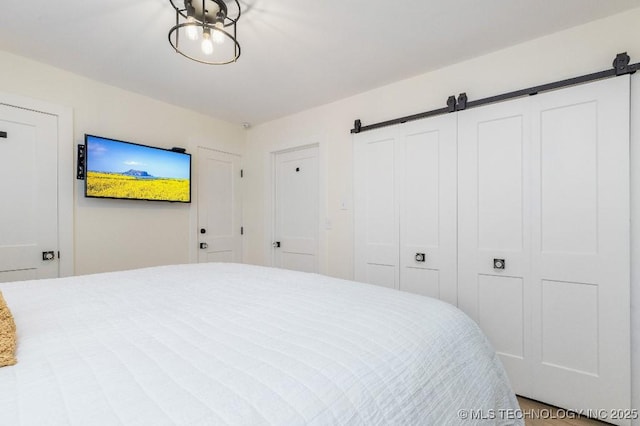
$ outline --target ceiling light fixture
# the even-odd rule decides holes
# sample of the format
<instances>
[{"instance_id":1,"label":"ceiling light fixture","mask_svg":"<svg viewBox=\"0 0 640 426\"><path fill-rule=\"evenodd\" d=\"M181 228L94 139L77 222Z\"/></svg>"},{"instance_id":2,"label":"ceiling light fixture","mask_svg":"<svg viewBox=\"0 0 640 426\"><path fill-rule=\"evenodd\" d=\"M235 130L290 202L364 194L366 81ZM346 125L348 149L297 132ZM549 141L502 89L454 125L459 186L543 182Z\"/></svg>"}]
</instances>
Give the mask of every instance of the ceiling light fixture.
<instances>
[{"instance_id":1,"label":"ceiling light fixture","mask_svg":"<svg viewBox=\"0 0 640 426\"><path fill-rule=\"evenodd\" d=\"M215 65L221 65L236 62L241 53L240 45L237 40L237 30L236 26L241 14L241 9L238 0L169 0L176 13L176 24L170 30L168 36L170 44L176 52L188 58L201 63ZM229 9L227 3L234 9L230 16ZM224 43L228 38L232 43ZM182 4L183 1L184 6L178 6L177 3Z\"/></svg>"}]
</instances>

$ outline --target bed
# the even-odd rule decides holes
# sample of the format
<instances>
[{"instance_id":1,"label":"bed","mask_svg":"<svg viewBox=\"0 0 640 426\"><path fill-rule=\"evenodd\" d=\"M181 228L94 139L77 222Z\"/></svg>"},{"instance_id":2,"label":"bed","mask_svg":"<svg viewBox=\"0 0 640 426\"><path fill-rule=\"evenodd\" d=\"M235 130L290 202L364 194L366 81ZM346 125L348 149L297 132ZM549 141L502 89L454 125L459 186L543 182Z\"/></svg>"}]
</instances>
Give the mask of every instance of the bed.
<instances>
[{"instance_id":1,"label":"bed","mask_svg":"<svg viewBox=\"0 0 640 426\"><path fill-rule=\"evenodd\" d=\"M0 288L16 322L18 339L16 366L0 368L0 425L394 425L521 424L518 405L498 358L475 323L453 306L433 299L374 286L312 274L238 264L199 264L169 266L65 278L0 284Z\"/></svg>"}]
</instances>

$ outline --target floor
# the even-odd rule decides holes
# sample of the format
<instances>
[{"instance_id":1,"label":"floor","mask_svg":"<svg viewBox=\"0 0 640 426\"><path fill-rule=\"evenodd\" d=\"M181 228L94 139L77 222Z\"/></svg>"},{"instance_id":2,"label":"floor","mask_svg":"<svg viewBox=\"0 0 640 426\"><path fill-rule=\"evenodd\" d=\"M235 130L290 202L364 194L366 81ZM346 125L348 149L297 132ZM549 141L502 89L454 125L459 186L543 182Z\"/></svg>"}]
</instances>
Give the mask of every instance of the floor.
<instances>
[{"instance_id":1,"label":"floor","mask_svg":"<svg viewBox=\"0 0 640 426\"><path fill-rule=\"evenodd\" d=\"M580 426L603 425L609 425L607 423L583 417L578 417L575 413L567 412L561 409L521 397L518 397L518 401L525 419L525 426Z\"/></svg>"}]
</instances>

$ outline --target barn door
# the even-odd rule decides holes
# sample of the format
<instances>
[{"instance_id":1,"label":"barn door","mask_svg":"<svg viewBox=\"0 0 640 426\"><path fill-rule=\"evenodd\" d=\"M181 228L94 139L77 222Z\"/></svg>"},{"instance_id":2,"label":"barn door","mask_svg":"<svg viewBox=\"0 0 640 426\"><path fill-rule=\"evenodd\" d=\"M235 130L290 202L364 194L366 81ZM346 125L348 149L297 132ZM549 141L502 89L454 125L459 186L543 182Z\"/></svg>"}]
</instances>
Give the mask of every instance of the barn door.
<instances>
[{"instance_id":1,"label":"barn door","mask_svg":"<svg viewBox=\"0 0 640 426\"><path fill-rule=\"evenodd\" d=\"M355 280L392 288L399 288L399 212L396 173L400 156L398 126L393 126L354 135L354 215L355 249L354 261L355 271Z\"/></svg>"},{"instance_id":2,"label":"barn door","mask_svg":"<svg viewBox=\"0 0 640 426\"><path fill-rule=\"evenodd\" d=\"M508 373L514 392L523 395L531 396L531 309L532 287L530 267L531 247L530 189L531 185L530 156L530 107L528 99L520 99L459 112L458 168L459 172L458 207L458 269L459 307L476 320L493 345Z\"/></svg>"},{"instance_id":3,"label":"barn door","mask_svg":"<svg viewBox=\"0 0 640 426\"><path fill-rule=\"evenodd\" d=\"M399 244L400 290L412 292L440 299L457 305L457 212L456 207L457 159L457 114L448 114L442 116L415 121L399 126L400 136L400 166L397 170L397 174L400 210L399 216L400 238Z\"/></svg>"},{"instance_id":4,"label":"barn door","mask_svg":"<svg viewBox=\"0 0 640 426\"><path fill-rule=\"evenodd\" d=\"M30 279L59 277L58 251L58 209L57 205L58 193L58 139L57 116L0 104L0 195L2 206L0 210L0 282Z\"/></svg>"},{"instance_id":5,"label":"barn door","mask_svg":"<svg viewBox=\"0 0 640 426\"><path fill-rule=\"evenodd\" d=\"M569 409L602 410L630 408L630 398L629 105L629 76L624 76L461 112L459 116L459 306L477 321L502 359L516 393ZM627 424L607 417L610 422Z\"/></svg>"},{"instance_id":6,"label":"barn door","mask_svg":"<svg viewBox=\"0 0 640 426\"><path fill-rule=\"evenodd\" d=\"M630 407L630 251L629 158L629 106L630 76L623 76L532 97L532 285L532 318L534 395L560 406L581 409L617 409Z\"/></svg>"},{"instance_id":7,"label":"barn door","mask_svg":"<svg viewBox=\"0 0 640 426\"><path fill-rule=\"evenodd\" d=\"M456 239L457 231L456 192L457 118L455 114L440 116L365 132L354 136L354 199L355 243L355 279L361 281L437 298L457 305L457 282Z\"/></svg>"}]
</instances>

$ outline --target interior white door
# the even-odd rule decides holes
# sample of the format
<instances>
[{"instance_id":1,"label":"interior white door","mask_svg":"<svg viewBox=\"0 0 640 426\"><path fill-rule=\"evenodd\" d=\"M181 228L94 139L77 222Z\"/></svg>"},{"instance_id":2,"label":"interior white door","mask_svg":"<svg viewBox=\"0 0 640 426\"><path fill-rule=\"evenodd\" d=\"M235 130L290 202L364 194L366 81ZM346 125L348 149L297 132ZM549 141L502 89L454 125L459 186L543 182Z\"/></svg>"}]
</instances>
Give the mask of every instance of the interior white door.
<instances>
[{"instance_id":1,"label":"interior white door","mask_svg":"<svg viewBox=\"0 0 640 426\"><path fill-rule=\"evenodd\" d=\"M522 395L531 396L531 304L527 302L532 298L530 270L531 244L530 186L530 99L519 99L459 112L458 167L458 268L459 307L476 320L493 345L508 373L514 391Z\"/></svg>"},{"instance_id":2,"label":"interior white door","mask_svg":"<svg viewBox=\"0 0 640 426\"><path fill-rule=\"evenodd\" d=\"M242 262L242 206L240 182L241 174L241 156L202 147L198 147L198 241L199 247L198 262Z\"/></svg>"},{"instance_id":3,"label":"interior white door","mask_svg":"<svg viewBox=\"0 0 640 426\"><path fill-rule=\"evenodd\" d=\"M448 114L442 116L411 122L397 127L400 134L400 165L398 172L400 215L400 260L399 289L441 299L457 306L457 114Z\"/></svg>"},{"instance_id":4,"label":"interior white door","mask_svg":"<svg viewBox=\"0 0 640 426\"><path fill-rule=\"evenodd\" d=\"M279 152L274 155L275 173L274 204L275 208L274 215L273 263L276 267L307 272L318 272L319 190L318 149L317 145L289 151Z\"/></svg>"},{"instance_id":5,"label":"interior white door","mask_svg":"<svg viewBox=\"0 0 640 426\"><path fill-rule=\"evenodd\" d=\"M559 406L580 409L628 409L630 405L630 290L629 110L630 76L623 76L532 97L532 149L533 172L532 261L533 305L532 316L534 395ZM629 424L609 417L608 422Z\"/></svg>"},{"instance_id":6,"label":"interior white door","mask_svg":"<svg viewBox=\"0 0 640 426\"><path fill-rule=\"evenodd\" d=\"M58 210L57 205L58 159L57 120L56 116L0 104L0 131L5 132L0 139L0 196L2 200L2 207L0 211L0 282L59 277L58 253Z\"/></svg>"},{"instance_id":7,"label":"interior white door","mask_svg":"<svg viewBox=\"0 0 640 426\"><path fill-rule=\"evenodd\" d=\"M399 209L398 205L396 173L400 156L399 152L400 148L398 126L391 126L386 128L355 134L354 139L354 269L355 280L372 284L399 289Z\"/></svg>"}]
</instances>

